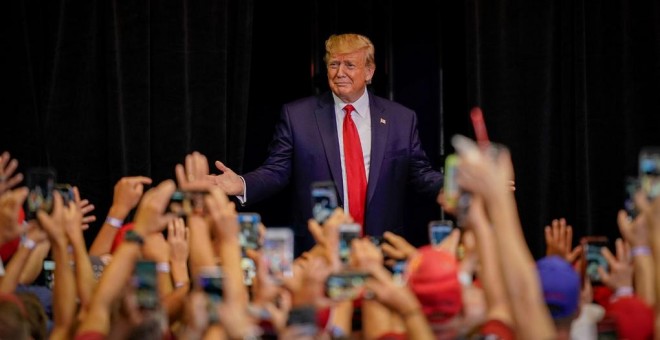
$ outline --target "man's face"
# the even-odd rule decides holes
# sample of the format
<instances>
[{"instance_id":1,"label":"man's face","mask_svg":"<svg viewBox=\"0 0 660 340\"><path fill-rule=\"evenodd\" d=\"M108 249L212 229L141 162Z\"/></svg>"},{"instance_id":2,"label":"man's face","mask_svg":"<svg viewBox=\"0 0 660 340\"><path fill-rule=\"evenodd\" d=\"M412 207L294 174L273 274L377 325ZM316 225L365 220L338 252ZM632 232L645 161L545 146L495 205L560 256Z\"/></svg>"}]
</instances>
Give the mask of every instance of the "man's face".
<instances>
[{"instance_id":1,"label":"man's face","mask_svg":"<svg viewBox=\"0 0 660 340\"><path fill-rule=\"evenodd\" d=\"M346 102L351 103L355 101L364 93L367 83L372 77L374 73L373 66L366 67L366 60L365 51L359 51L350 53L333 55L329 60L327 66L327 72L329 85L333 93Z\"/></svg>"}]
</instances>

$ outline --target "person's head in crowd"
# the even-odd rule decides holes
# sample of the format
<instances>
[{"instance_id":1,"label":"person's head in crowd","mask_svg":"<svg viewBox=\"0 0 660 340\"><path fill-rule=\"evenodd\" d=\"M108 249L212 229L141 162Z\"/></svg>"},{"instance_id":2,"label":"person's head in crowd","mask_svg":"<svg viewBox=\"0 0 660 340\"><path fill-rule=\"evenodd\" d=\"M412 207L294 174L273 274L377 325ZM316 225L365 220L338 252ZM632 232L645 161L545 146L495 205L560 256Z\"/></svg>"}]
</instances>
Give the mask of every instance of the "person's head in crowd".
<instances>
[{"instance_id":1,"label":"person's head in crowd","mask_svg":"<svg viewBox=\"0 0 660 340\"><path fill-rule=\"evenodd\" d=\"M607 305L605 318L613 322L618 339L652 339L654 328L654 310L636 296L627 296L618 298Z\"/></svg>"},{"instance_id":2,"label":"person's head in crowd","mask_svg":"<svg viewBox=\"0 0 660 340\"><path fill-rule=\"evenodd\" d=\"M578 274L568 262L563 258L557 255L543 257L536 262L536 265L546 304L554 321L558 328L570 328L571 321L578 316L579 312L580 294L580 278Z\"/></svg>"},{"instance_id":3,"label":"person's head in crowd","mask_svg":"<svg viewBox=\"0 0 660 340\"><path fill-rule=\"evenodd\" d=\"M461 287L458 277L458 263L454 254L444 249L428 245L420 248L417 254L410 259L406 269L407 281L410 288L418 299L429 322L436 333L456 332L456 327L450 327L457 324L456 320L460 317L463 306Z\"/></svg>"},{"instance_id":4,"label":"person's head in crowd","mask_svg":"<svg viewBox=\"0 0 660 340\"><path fill-rule=\"evenodd\" d=\"M27 313L27 321L29 325L30 333L33 339L46 339L48 330L47 327L48 316L47 316L41 301L34 293L28 292L21 292L15 294L21 301Z\"/></svg>"},{"instance_id":5,"label":"person's head in crowd","mask_svg":"<svg viewBox=\"0 0 660 340\"><path fill-rule=\"evenodd\" d=\"M0 333L3 339L16 339L21 340L26 339L30 339L30 326L27 317L27 313L25 307L20 299L16 296L14 294L0 293Z\"/></svg>"},{"instance_id":6,"label":"person's head in crowd","mask_svg":"<svg viewBox=\"0 0 660 340\"><path fill-rule=\"evenodd\" d=\"M333 93L343 101L349 103L354 102L363 95L375 72L374 49L374 45L367 37L357 34L342 34L330 36L325 42L326 52L324 59L327 67L327 74L329 86Z\"/></svg>"}]
</instances>

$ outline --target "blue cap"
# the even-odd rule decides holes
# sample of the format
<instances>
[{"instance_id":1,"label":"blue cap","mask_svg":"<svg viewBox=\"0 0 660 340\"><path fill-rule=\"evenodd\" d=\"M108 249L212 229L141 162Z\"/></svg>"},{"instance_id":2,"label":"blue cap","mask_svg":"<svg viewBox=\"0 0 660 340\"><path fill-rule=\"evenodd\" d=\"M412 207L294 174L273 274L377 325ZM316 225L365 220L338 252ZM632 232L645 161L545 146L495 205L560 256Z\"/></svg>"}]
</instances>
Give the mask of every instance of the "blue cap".
<instances>
[{"instance_id":1,"label":"blue cap","mask_svg":"<svg viewBox=\"0 0 660 340\"><path fill-rule=\"evenodd\" d=\"M536 263L545 301L554 320L570 316L577 311L580 299L580 279L577 272L574 269L565 259L557 255L542 257Z\"/></svg>"}]
</instances>

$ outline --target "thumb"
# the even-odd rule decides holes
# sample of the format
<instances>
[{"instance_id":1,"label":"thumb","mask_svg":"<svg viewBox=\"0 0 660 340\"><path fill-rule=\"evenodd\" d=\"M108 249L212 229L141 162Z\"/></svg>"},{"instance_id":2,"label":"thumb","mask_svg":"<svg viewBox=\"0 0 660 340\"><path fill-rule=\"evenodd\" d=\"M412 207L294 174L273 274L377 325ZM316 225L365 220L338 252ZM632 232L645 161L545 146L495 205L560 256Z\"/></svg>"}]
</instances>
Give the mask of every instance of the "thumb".
<instances>
[{"instance_id":1,"label":"thumb","mask_svg":"<svg viewBox=\"0 0 660 340\"><path fill-rule=\"evenodd\" d=\"M215 165L217 169L223 172L230 171L232 170L226 166L221 162L219 161L215 161Z\"/></svg>"}]
</instances>

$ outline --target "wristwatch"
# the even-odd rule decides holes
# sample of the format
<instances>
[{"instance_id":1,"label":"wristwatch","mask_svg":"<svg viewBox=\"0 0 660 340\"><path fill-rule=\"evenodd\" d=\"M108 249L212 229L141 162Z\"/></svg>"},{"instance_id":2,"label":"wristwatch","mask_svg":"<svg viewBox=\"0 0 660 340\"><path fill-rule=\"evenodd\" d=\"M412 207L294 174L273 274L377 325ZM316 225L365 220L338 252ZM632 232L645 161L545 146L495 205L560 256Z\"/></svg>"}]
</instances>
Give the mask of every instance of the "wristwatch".
<instances>
[{"instance_id":1,"label":"wristwatch","mask_svg":"<svg viewBox=\"0 0 660 340\"><path fill-rule=\"evenodd\" d=\"M124 240L129 242L133 242L138 243L141 247L144 243L144 238L139 234L133 230L129 230L125 233L124 238Z\"/></svg>"}]
</instances>

